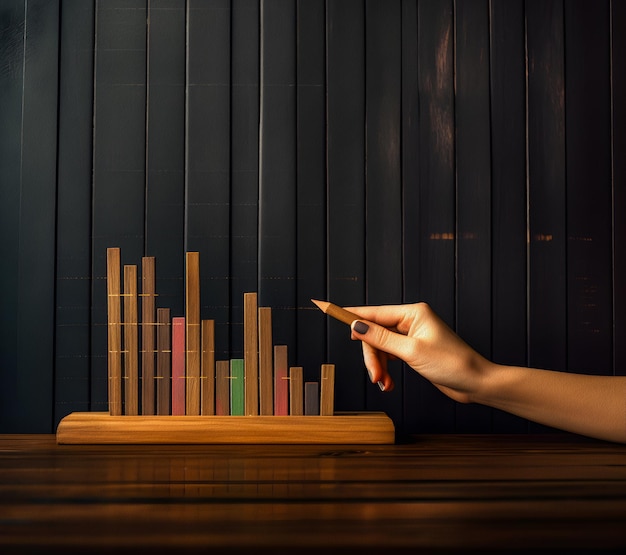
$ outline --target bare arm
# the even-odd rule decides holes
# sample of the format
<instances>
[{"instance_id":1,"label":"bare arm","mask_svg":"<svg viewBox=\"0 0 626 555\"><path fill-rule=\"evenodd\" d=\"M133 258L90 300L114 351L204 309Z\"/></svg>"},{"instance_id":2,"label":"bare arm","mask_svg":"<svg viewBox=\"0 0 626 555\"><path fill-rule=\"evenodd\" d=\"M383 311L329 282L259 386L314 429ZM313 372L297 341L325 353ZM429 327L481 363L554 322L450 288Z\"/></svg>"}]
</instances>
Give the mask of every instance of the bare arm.
<instances>
[{"instance_id":1,"label":"bare arm","mask_svg":"<svg viewBox=\"0 0 626 555\"><path fill-rule=\"evenodd\" d=\"M393 381L387 370L387 361L390 356L400 358L451 398L464 403L474 402L500 409L533 421L568 431L611 441L626 442L626 377L584 375L520 367L499 365L489 361L468 346L426 304L349 308L361 317L367 326L352 323L352 337L363 341L364 361L373 382L378 382L383 390L393 389Z\"/></svg>"}]
</instances>

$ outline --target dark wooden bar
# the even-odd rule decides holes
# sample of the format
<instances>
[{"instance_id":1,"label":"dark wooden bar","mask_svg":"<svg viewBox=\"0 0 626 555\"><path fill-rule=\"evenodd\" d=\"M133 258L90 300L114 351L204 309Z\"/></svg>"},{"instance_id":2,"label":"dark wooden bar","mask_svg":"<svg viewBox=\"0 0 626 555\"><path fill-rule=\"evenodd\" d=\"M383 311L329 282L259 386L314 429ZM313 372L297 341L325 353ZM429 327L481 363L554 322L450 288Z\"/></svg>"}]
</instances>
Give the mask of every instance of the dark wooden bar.
<instances>
[{"instance_id":1,"label":"dark wooden bar","mask_svg":"<svg viewBox=\"0 0 626 555\"><path fill-rule=\"evenodd\" d=\"M0 435L0 552L95 553L99 552L186 553L318 553L325 548L333 553L562 552L623 552L626 542L626 446L584 439L575 436L546 434L540 435L428 435L412 437L395 445L367 446L282 445L118 446L59 446L52 435Z\"/></svg>"}]
</instances>

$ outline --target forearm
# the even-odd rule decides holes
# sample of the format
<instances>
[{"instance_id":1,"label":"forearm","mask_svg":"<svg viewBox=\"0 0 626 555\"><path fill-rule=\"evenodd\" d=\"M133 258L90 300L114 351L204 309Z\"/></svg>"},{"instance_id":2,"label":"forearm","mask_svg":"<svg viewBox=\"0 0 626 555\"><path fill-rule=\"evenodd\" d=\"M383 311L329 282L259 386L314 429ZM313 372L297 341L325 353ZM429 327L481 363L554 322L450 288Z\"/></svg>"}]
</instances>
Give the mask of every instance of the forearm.
<instances>
[{"instance_id":1,"label":"forearm","mask_svg":"<svg viewBox=\"0 0 626 555\"><path fill-rule=\"evenodd\" d=\"M619 442L626 442L626 377L585 375L490 364L482 385L472 400L496 408L512 413L530 420L564 430L592 437Z\"/></svg>"}]
</instances>

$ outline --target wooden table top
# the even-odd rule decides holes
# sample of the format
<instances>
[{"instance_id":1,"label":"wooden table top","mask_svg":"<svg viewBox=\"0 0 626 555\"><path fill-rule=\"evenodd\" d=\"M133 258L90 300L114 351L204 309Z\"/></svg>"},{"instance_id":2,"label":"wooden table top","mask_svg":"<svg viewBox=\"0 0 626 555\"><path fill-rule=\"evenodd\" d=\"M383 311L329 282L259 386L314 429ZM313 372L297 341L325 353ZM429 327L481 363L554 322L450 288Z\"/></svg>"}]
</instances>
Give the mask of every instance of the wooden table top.
<instances>
[{"instance_id":1,"label":"wooden table top","mask_svg":"<svg viewBox=\"0 0 626 555\"><path fill-rule=\"evenodd\" d=\"M626 446L565 435L512 436L490 435L462 435L418 436L403 444L372 446L268 445L122 446L56 445L54 435L0 435L0 553L23 552L117 552L149 547L141 552L290 553L348 552L369 553L526 551L543 552L623 552L626 545Z\"/></svg>"}]
</instances>

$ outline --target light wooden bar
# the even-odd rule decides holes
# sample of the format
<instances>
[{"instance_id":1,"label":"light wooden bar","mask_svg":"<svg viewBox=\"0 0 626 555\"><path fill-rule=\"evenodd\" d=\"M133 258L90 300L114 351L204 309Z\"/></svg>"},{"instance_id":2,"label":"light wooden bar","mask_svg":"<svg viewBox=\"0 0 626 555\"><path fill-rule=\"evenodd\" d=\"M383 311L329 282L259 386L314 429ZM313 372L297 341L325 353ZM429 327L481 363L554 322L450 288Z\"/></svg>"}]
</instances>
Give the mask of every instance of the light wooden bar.
<instances>
[{"instance_id":1,"label":"light wooden bar","mask_svg":"<svg viewBox=\"0 0 626 555\"><path fill-rule=\"evenodd\" d=\"M288 347L285 345L274 345L274 415L279 416L288 416Z\"/></svg>"},{"instance_id":2,"label":"light wooden bar","mask_svg":"<svg viewBox=\"0 0 626 555\"><path fill-rule=\"evenodd\" d=\"M156 381L157 397L157 415L170 415L171 395L171 333L170 308L157 308L157 377Z\"/></svg>"},{"instance_id":3,"label":"light wooden bar","mask_svg":"<svg viewBox=\"0 0 626 555\"><path fill-rule=\"evenodd\" d=\"M113 416L118 416L122 414L122 349L121 316L121 275L120 248L107 248L107 284L108 354L107 358L108 374L108 398L109 413Z\"/></svg>"},{"instance_id":4,"label":"light wooden bar","mask_svg":"<svg viewBox=\"0 0 626 555\"><path fill-rule=\"evenodd\" d=\"M304 416L304 402L303 379L303 367L291 367L289 371L289 412L291 416Z\"/></svg>"},{"instance_id":5,"label":"light wooden bar","mask_svg":"<svg viewBox=\"0 0 626 555\"><path fill-rule=\"evenodd\" d=\"M142 414L149 415L155 415L155 373L156 313L156 273L154 257L142 257L142 280L141 299L142 313L141 328L142 346L141 350L142 402Z\"/></svg>"},{"instance_id":6,"label":"light wooden bar","mask_svg":"<svg viewBox=\"0 0 626 555\"><path fill-rule=\"evenodd\" d=\"M138 366L139 362L138 335L138 309L137 286L137 265L124 265L124 272L124 374L125 381L124 388L125 408L123 412L127 415L137 415L139 411L139 383Z\"/></svg>"},{"instance_id":7,"label":"light wooden bar","mask_svg":"<svg viewBox=\"0 0 626 555\"><path fill-rule=\"evenodd\" d=\"M245 415L252 416L259 414L259 373L258 368L259 364L258 343L258 318L257 293L244 293L244 359L245 391Z\"/></svg>"},{"instance_id":8,"label":"light wooden bar","mask_svg":"<svg viewBox=\"0 0 626 555\"><path fill-rule=\"evenodd\" d=\"M201 375L201 415L215 415L215 324L214 320L202 320L202 324L201 328L202 338Z\"/></svg>"},{"instance_id":9,"label":"light wooden bar","mask_svg":"<svg viewBox=\"0 0 626 555\"><path fill-rule=\"evenodd\" d=\"M199 252L186 252L186 285L185 289L186 301L186 376L187 380L186 387L186 415L200 415L200 362L201 340L200 305L200 279Z\"/></svg>"},{"instance_id":10,"label":"light wooden bar","mask_svg":"<svg viewBox=\"0 0 626 555\"><path fill-rule=\"evenodd\" d=\"M172 398L171 403L172 411L172 415L185 415L186 404L185 401L185 388L186 384L185 367L185 330L186 326L184 317L174 317L172 320L172 373L171 390Z\"/></svg>"},{"instance_id":11,"label":"light wooden bar","mask_svg":"<svg viewBox=\"0 0 626 555\"><path fill-rule=\"evenodd\" d=\"M321 366L320 385L320 416L332 416L334 412L334 395L335 373L335 366L332 364L324 364Z\"/></svg>"},{"instance_id":12,"label":"light wooden bar","mask_svg":"<svg viewBox=\"0 0 626 555\"><path fill-rule=\"evenodd\" d=\"M259 307L258 311L259 317L259 375L260 397L260 415L273 415L273 356L272 333L272 315L270 307Z\"/></svg>"},{"instance_id":13,"label":"light wooden bar","mask_svg":"<svg viewBox=\"0 0 626 555\"><path fill-rule=\"evenodd\" d=\"M377 412L359 413L338 413L333 417L313 416L233 416L226 418L222 416L145 416L131 417L127 416L113 417L106 413L72 413L63 419L57 429L57 442L61 444L244 444L392 444L395 440L395 430L392 422L386 414Z\"/></svg>"},{"instance_id":14,"label":"light wooden bar","mask_svg":"<svg viewBox=\"0 0 626 555\"><path fill-rule=\"evenodd\" d=\"M228 361L221 360L216 362L215 393L215 414L218 416L229 416L230 412L230 383L229 376L230 370Z\"/></svg>"}]
</instances>

